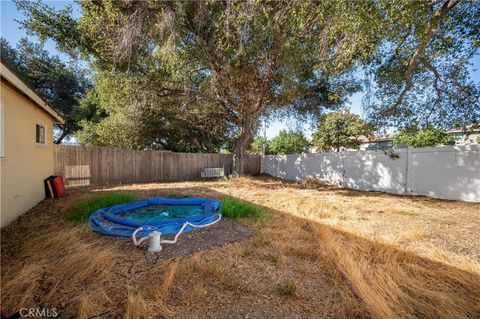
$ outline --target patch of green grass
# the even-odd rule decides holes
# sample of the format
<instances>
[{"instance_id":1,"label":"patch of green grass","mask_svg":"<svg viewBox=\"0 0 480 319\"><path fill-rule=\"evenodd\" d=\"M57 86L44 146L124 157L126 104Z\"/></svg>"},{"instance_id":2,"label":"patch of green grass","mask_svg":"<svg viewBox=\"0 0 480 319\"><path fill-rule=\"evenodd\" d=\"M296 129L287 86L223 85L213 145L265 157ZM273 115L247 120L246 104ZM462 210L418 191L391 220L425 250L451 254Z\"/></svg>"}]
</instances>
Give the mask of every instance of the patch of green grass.
<instances>
[{"instance_id":1,"label":"patch of green grass","mask_svg":"<svg viewBox=\"0 0 480 319\"><path fill-rule=\"evenodd\" d=\"M240 200L233 197L228 197L222 200L222 214L227 217L232 219L249 217L250 218L258 218L264 216L264 209L256 205L249 202Z\"/></svg>"},{"instance_id":2,"label":"patch of green grass","mask_svg":"<svg viewBox=\"0 0 480 319\"><path fill-rule=\"evenodd\" d=\"M130 202L136 199L134 195L129 193L111 192L113 193L107 193L100 195L84 200L80 201L74 205L71 212L67 217L68 220L77 224L87 223L86 222L90 214L96 210L106 207Z\"/></svg>"},{"instance_id":3,"label":"patch of green grass","mask_svg":"<svg viewBox=\"0 0 480 319\"><path fill-rule=\"evenodd\" d=\"M285 296L297 296L297 288L296 284L292 279L288 278L281 281L278 286L277 289L279 293Z\"/></svg>"}]
</instances>

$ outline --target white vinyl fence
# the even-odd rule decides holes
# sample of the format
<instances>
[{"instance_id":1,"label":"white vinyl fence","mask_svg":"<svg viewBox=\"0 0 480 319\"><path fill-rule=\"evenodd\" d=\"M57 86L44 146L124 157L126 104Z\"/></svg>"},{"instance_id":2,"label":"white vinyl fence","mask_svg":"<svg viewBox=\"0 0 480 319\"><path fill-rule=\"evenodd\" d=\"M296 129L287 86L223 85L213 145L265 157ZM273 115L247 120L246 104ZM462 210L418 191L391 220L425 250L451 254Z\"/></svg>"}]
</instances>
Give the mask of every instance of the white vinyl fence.
<instances>
[{"instance_id":1,"label":"white vinyl fence","mask_svg":"<svg viewBox=\"0 0 480 319\"><path fill-rule=\"evenodd\" d=\"M381 191L397 194L422 195L438 198L480 202L480 145L470 145L466 146L455 146L399 149L394 152L400 157L394 159L382 151L360 151L328 153L280 155L263 156L262 161L262 172L277 177L289 180L300 180L308 178L314 178L326 183L354 189Z\"/></svg>"}]
</instances>

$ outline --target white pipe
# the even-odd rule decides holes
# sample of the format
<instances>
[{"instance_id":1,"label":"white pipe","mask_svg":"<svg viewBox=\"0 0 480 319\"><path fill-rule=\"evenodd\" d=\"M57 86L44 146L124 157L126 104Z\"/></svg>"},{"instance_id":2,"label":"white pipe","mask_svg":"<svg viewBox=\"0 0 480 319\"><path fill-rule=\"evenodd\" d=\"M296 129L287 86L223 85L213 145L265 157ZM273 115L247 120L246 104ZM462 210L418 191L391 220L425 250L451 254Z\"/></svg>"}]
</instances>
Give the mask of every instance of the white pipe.
<instances>
[{"instance_id":1,"label":"white pipe","mask_svg":"<svg viewBox=\"0 0 480 319\"><path fill-rule=\"evenodd\" d=\"M140 231L143 230L143 227L140 227L136 229L132 234L132 239L135 245L138 246L145 240L149 238L147 237L149 236L143 237L139 240L137 242L136 238L136 234Z\"/></svg>"},{"instance_id":2,"label":"white pipe","mask_svg":"<svg viewBox=\"0 0 480 319\"><path fill-rule=\"evenodd\" d=\"M185 222L172 240L161 240L161 238L159 243L158 238L160 237L161 233L157 231L160 235L152 236L149 251L153 251L157 252L162 250L161 244L175 244L180 236L183 232L186 227L189 226L196 228L202 228L210 226L220 221L223 215L219 214L217 219L210 223L202 225L196 225L189 222ZM144 228L139 226L132 234L132 239L135 245L138 246L145 240L149 238L149 236L143 237L137 241L136 238L136 234Z\"/></svg>"},{"instance_id":3,"label":"white pipe","mask_svg":"<svg viewBox=\"0 0 480 319\"><path fill-rule=\"evenodd\" d=\"M219 214L219 217L214 221L208 224L202 225L196 225L189 222L185 222L179 231L175 236L173 240L161 240L161 243L171 244L175 244L177 242L179 235L183 232L187 225L195 228L202 228L210 226L216 223L221 220L222 216L223 215Z\"/></svg>"}]
</instances>

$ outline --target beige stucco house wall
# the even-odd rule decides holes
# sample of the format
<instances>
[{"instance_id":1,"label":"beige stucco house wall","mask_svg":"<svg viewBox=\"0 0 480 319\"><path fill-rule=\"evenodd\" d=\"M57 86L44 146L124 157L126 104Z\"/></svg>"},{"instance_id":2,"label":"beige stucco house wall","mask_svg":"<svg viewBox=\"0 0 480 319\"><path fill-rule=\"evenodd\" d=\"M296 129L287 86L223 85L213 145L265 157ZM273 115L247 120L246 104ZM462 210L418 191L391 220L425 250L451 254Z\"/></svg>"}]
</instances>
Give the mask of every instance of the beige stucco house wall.
<instances>
[{"instance_id":1,"label":"beige stucco house wall","mask_svg":"<svg viewBox=\"0 0 480 319\"><path fill-rule=\"evenodd\" d=\"M0 122L0 161L1 197L0 220L1 227L3 227L45 198L43 180L54 173L54 167L53 122L63 122L61 117L51 108L31 89L2 61L1 65ZM44 143L37 143L37 124L44 127L45 134Z\"/></svg>"}]
</instances>

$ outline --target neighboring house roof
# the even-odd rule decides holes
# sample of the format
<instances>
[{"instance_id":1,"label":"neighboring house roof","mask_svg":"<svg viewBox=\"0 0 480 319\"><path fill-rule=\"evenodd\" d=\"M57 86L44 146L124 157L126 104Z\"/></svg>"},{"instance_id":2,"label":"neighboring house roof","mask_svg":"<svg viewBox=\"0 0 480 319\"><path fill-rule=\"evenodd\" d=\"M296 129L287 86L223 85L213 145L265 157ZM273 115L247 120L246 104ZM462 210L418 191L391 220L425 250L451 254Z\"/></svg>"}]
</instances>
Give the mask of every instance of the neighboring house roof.
<instances>
[{"instance_id":1,"label":"neighboring house roof","mask_svg":"<svg viewBox=\"0 0 480 319\"><path fill-rule=\"evenodd\" d=\"M393 141L394 137L394 135L392 134L386 134L384 135L370 136L366 136L362 135L357 137L357 141L358 140L363 143L385 142Z\"/></svg>"},{"instance_id":2,"label":"neighboring house roof","mask_svg":"<svg viewBox=\"0 0 480 319\"><path fill-rule=\"evenodd\" d=\"M36 105L47 113L53 118L55 122L64 123L64 120L60 114L56 112L53 108L49 106L47 102L26 83L22 80L12 68L2 59L1 62L0 72L2 80L8 81L12 85L16 88L22 93Z\"/></svg>"},{"instance_id":3,"label":"neighboring house roof","mask_svg":"<svg viewBox=\"0 0 480 319\"><path fill-rule=\"evenodd\" d=\"M480 126L469 125L464 128L453 128L447 131L447 133L465 133L480 132Z\"/></svg>"}]
</instances>

